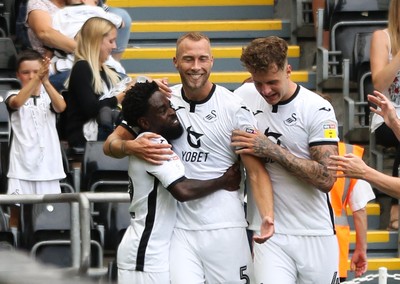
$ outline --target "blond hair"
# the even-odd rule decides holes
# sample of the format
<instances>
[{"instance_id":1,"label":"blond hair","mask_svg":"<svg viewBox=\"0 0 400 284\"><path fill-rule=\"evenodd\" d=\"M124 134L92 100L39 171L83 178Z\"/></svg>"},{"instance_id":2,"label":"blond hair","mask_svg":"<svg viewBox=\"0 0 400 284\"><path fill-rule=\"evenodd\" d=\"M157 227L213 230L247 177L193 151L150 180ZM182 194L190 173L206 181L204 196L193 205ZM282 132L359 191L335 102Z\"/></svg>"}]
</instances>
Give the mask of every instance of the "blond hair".
<instances>
[{"instance_id":1,"label":"blond hair","mask_svg":"<svg viewBox=\"0 0 400 284\"><path fill-rule=\"evenodd\" d=\"M388 14L388 31L391 41L391 49L392 55L395 55L400 49L400 22L399 18L400 14L400 0L391 0L390 3Z\"/></svg>"},{"instance_id":2,"label":"blond hair","mask_svg":"<svg viewBox=\"0 0 400 284\"><path fill-rule=\"evenodd\" d=\"M100 48L104 37L108 35L112 30L116 29L115 25L111 22L103 18L93 17L85 22L77 36L77 47L75 51L75 62L82 60L86 60L91 68L93 73L93 84L95 93L100 94L103 92L103 85L99 70L103 69L111 85L116 85L120 80L120 79L117 73L109 68L105 63L100 64L99 58L100 56Z\"/></svg>"},{"instance_id":3,"label":"blond hair","mask_svg":"<svg viewBox=\"0 0 400 284\"><path fill-rule=\"evenodd\" d=\"M210 38L205 35L199 32L189 32L179 37L176 44L176 54L177 56L179 51L180 53L180 51L179 47L183 40L188 39L196 42L204 39L205 40L210 44Z\"/></svg>"}]
</instances>

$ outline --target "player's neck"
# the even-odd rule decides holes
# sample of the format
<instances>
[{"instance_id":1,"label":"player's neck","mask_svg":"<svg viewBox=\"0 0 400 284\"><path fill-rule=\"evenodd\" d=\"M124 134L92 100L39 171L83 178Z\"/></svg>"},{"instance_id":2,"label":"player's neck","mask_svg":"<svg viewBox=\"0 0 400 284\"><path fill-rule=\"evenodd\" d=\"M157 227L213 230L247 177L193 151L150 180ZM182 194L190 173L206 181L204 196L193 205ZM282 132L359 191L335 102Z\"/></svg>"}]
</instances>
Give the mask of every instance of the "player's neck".
<instances>
[{"instance_id":1,"label":"player's neck","mask_svg":"<svg viewBox=\"0 0 400 284\"><path fill-rule=\"evenodd\" d=\"M184 91L185 93L185 97L190 100L193 101L201 101L207 98L209 95L212 89L213 85L209 80L203 87L199 88L188 88L187 86L183 86Z\"/></svg>"}]
</instances>

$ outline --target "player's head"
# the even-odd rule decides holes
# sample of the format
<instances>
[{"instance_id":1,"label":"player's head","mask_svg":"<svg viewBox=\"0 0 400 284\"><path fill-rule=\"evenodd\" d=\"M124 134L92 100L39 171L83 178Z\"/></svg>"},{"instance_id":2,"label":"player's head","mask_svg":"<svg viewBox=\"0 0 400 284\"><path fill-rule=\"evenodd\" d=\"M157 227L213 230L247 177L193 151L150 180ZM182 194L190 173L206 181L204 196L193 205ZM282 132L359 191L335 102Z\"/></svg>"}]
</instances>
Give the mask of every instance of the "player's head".
<instances>
[{"instance_id":1,"label":"player's head","mask_svg":"<svg viewBox=\"0 0 400 284\"><path fill-rule=\"evenodd\" d=\"M177 40L176 55L173 59L174 64L180 75L182 83L187 90L196 91L203 88L205 86L210 86L212 82L208 81L213 64L213 57L211 51L210 41L208 37L198 32L191 32L182 36Z\"/></svg>"},{"instance_id":2,"label":"player's head","mask_svg":"<svg viewBox=\"0 0 400 284\"><path fill-rule=\"evenodd\" d=\"M276 36L272 36L264 38L259 38L252 41L247 47L243 48L242 54L240 59L242 63L251 74L255 85L258 91L269 104L274 105L281 101L287 100L292 95L290 90L291 84L290 76L292 71L290 66L287 61L287 57L288 45L286 41Z\"/></svg>"},{"instance_id":3,"label":"player's head","mask_svg":"<svg viewBox=\"0 0 400 284\"><path fill-rule=\"evenodd\" d=\"M43 58L41 54L34 50L24 50L18 55L16 65L16 76L20 81L22 86L24 86L33 78L34 78L39 71L42 65Z\"/></svg>"},{"instance_id":4,"label":"player's head","mask_svg":"<svg viewBox=\"0 0 400 284\"><path fill-rule=\"evenodd\" d=\"M137 83L127 91L124 99L122 102L122 110L123 116L129 125L135 126L139 127L142 132L146 131L160 134L162 136L168 140L176 139L182 135L183 129L176 115L175 111L171 106L169 99L159 91L158 85L154 82L149 82L147 81L143 83Z\"/></svg>"}]
</instances>

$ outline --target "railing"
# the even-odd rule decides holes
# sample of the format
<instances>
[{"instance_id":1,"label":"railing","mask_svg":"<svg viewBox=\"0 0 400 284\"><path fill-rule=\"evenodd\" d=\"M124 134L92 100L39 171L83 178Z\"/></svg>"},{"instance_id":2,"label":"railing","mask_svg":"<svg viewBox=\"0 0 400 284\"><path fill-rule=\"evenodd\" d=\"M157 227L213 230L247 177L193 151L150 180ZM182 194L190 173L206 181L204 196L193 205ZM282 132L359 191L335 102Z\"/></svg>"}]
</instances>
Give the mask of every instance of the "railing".
<instances>
[{"instance_id":1,"label":"railing","mask_svg":"<svg viewBox=\"0 0 400 284\"><path fill-rule=\"evenodd\" d=\"M82 275L93 275L104 274L105 272L101 270L100 272L90 268L90 250L91 242L90 233L91 223L90 202L129 202L129 193L97 193L85 192L83 193L71 193L55 194L35 195L31 194L27 195L12 195L0 194L0 204L13 204L17 203L22 204L55 203L71 203L71 232L70 236L71 244L72 267L67 270Z\"/></svg>"}]
</instances>

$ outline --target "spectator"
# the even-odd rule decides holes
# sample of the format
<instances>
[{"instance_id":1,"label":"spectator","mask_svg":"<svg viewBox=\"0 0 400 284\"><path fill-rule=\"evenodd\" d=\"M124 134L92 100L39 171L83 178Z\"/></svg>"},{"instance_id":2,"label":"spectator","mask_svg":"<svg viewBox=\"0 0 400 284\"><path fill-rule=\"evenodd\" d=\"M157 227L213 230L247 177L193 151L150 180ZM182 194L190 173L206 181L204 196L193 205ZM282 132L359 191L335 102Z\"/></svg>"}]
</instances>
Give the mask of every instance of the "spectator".
<instances>
[{"instance_id":1,"label":"spectator","mask_svg":"<svg viewBox=\"0 0 400 284\"><path fill-rule=\"evenodd\" d=\"M231 134L234 129L245 129L252 132L255 125L255 119L239 98L223 87L213 84L209 79L213 62L209 38L193 31L178 38L176 54L173 61L180 74L182 84L172 87L172 96L171 101L184 128L184 134L172 142L175 151L184 163L186 177L191 178L211 179L221 175L234 162L238 159L230 145ZM243 204L243 192L230 192L220 190L203 198L178 204L177 221L171 243L171 261L170 270L172 283L234 283L242 281L250 281L253 277L251 256L247 238ZM270 186L268 174L258 159L249 155L242 155L241 160L246 168L247 176L251 183L254 196L262 221L259 235L254 236L254 241L263 242L270 238L274 231L272 190ZM117 127L104 144L105 154L121 157L129 153L138 153L140 148L147 155L149 151L139 147L141 143L147 147L149 143L127 141L136 137L127 125ZM168 150L158 148L156 156L150 155L151 159Z\"/></svg>"},{"instance_id":2,"label":"spectator","mask_svg":"<svg viewBox=\"0 0 400 284\"><path fill-rule=\"evenodd\" d=\"M8 91L5 102L10 113L10 122L13 135L11 141L8 177L8 194L38 194L61 193L59 180L65 177L58 135L55 125L56 121L56 113L63 112L66 106L63 98L50 83L48 77L49 59L41 56L38 52L31 50L21 51L17 60L17 67L16 76L21 82L23 89ZM19 207L11 207L10 226L14 234L18 228L19 212Z\"/></svg>"},{"instance_id":3,"label":"spectator","mask_svg":"<svg viewBox=\"0 0 400 284\"><path fill-rule=\"evenodd\" d=\"M72 39L65 36L61 33L53 28L52 23L52 16L58 11L63 8L68 4L67 0L28 0L27 15L26 21L28 29L28 35L32 48L39 51L43 55L45 54L47 49L53 50L56 49L64 52L67 54L73 53L76 47L76 42ZM60 91L64 89L64 84L70 72L60 72L50 76L50 80L57 90ZM126 37L126 30L124 30L125 36L118 39L121 44L118 48L118 55L115 57L121 57L122 52L126 49L129 39L129 35ZM131 19L123 9L116 9L116 11L120 11L126 17L122 20ZM130 26L130 22L125 24Z\"/></svg>"},{"instance_id":4,"label":"spectator","mask_svg":"<svg viewBox=\"0 0 400 284\"><path fill-rule=\"evenodd\" d=\"M131 202L130 213L134 215L118 249L118 283L143 283L170 284L169 269L169 247L176 219L177 202L174 198L182 202L203 197L217 190L223 189L232 191L239 189L240 177L240 171L237 164L220 177L210 180L195 180L186 178L182 162L174 152L166 163L155 165L133 156L129 156L129 174L135 191ZM158 143L166 143L170 140L176 139L183 134L183 129L167 97L160 92L155 82L138 83L128 91L122 103L122 110L128 124L139 129L140 135L149 132L157 133L163 136L153 142ZM151 230L148 224L152 223ZM144 240L148 240L144 246Z\"/></svg>"},{"instance_id":5,"label":"spectator","mask_svg":"<svg viewBox=\"0 0 400 284\"><path fill-rule=\"evenodd\" d=\"M132 21L132 20L129 14L125 9L114 7L110 7L105 4L106 1L100 0L98 2L99 6L103 7L105 11L108 11L117 15L121 17L124 23L124 26L118 30L117 43L116 41L117 47L114 51L113 49L112 55L115 60L119 62L121 60L123 52L124 52L128 45L130 37L130 32Z\"/></svg>"},{"instance_id":6,"label":"spectator","mask_svg":"<svg viewBox=\"0 0 400 284\"><path fill-rule=\"evenodd\" d=\"M69 38L74 39L81 28L86 21L87 20L92 17L99 17L104 18L110 21L118 28L122 28L124 25L122 18L115 14L107 12L102 8L97 6L97 0L69 0L68 5L54 14L52 24L53 28ZM65 52L60 52L56 50L51 52L52 62L50 74L54 74L60 72L69 71L72 67L74 59L74 54L65 54ZM125 74L125 70L120 63L115 61L110 54L106 64L114 69L121 74Z\"/></svg>"},{"instance_id":7,"label":"spectator","mask_svg":"<svg viewBox=\"0 0 400 284\"><path fill-rule=\"evenodd\" d=\"M329 193L335 181L334 175L327 170L330 154L337 154L337 123L333 107L327 100L297 84L290 79L292 70L287 60L288 43L283 39L271 35L271 37L255 39L244 49L240 59L251 75L258 93L247 93L243 98L257 118L259 130L249 133L239 130L235 130L232 137L232 147L238 147L237 154L251 154L262 158L269 173L273 184L275 225L276 233L267 242L254 245L254 266L256 283L278 283L282 284L303 283L336 283L338 279L338 246L329 199ZM260 222L256 217L250 220L250 228L257 227Z\"/></svg>"},{"instance_id":8,"label":"spectator","mask_svg":"<svg viewBox=\"0 0 400 284\"><path fill-rule=\"evenodd\" d=\"M28 29L28 35L30 43L33 49L36 50L44 56L48 48L61 50L67 53L73 53L76 47L76 42L72 39L69 38L52 28L52 15L56 13L60 9L65 7L67 0L29 0L27 7L26 21ZM62 72L54 75L50 77L50 81L57 90L60 91L64 89L64 82L68 76L68 72Z\"/></svg>"},{"instance_id":9,"label":"spectator","mask_svg":"<svg viewBox=\"0 0 400 284\"><path fill-rule=\"evenodd\" d=\"M400 8L400 1L391 1L388 13L388 27L382 30L378 30L373 33L371 41L371 48L370 52L372 80L375 89L384 94L389 98L397 111L397 114L400 115L400 75L399 71L400 67L400 36L399 31L400 27L400 23L398 19ZM371 132L375 134L376 140L376 144L388 147L395 147L397 148L392 170L392 176L398 176L398 170L400 163L400 145L392 131L384 122L381 116L373 114L371 122ZM398 230L398 219L399 211L398 200L393 198L391 201L390 220L387 229Z\"/></svg>"},{"instance_id":10,"label":"spectator","mask_svg":"<svg viewBox=\"0 0 400 284\"><path fill-rule=\"evenodd\" d=\"M113 129L113 123L111 119L112 110L117 108L118 104L120 104L125 94L126 84L115 71L108 67L105 63L111 52L115 47L115 42L117 34L117 30L114 24L103 18L94 17L86 21L78 35L77 46L75 54L75 61L69 78L67 82L68 88L68 95L66 96L67 108L63 120L65 130L64 135L65 135L70 147L84 147L86 141L104 140ZM97 120L104 116L104 112L109 119L107 122Z\"/></svg>"},{"instance_id":11,"label":"spectator","mask_svg":"<svg viewBox=\"0 0 400 284\"><path fill-rule=\"evenodd\" d=\"M335 175L338 177L347 177L361 179L368 181L374 187L394 198L400 198L400 178L386 175L366 165L362 159L350 153L342 156L336 155L332 155L330 164L327 168L332 171L340 171ZM377 106L377 108L371 108L369 109L377 115L381 116L387 126L392 129L397 139L400 140L400 120L397 115L395 107L389 98L385 95L377 91L374 91L374 95L368 95L368 101Z\"/></svg>"}]
</instances>

